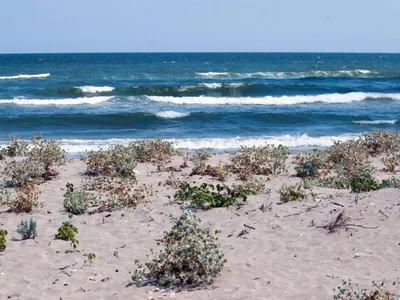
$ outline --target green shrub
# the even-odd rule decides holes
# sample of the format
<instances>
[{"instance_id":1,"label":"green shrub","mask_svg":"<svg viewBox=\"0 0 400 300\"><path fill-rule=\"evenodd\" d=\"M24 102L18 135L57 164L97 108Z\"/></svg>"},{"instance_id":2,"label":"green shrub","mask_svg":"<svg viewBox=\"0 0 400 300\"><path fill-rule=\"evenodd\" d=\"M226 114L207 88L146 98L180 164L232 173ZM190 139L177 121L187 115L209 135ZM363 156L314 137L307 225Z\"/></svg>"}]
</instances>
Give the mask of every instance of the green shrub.
<instances>
[{"instance_id":1,"label":"green shrub","mask_svg":"<svg viewBox=\"0 0 400 300\"><path fill-rule=\"evenodd\" d=\"M21 221L17 228L17 233L20 234L23 240L28 239L35 239L37 236L37 222L35 221L31 218L28 224L28 221Z\"/></svg>"},{"instance_id":2,"label":"green shrub","mask_svg":"<svg viewBox=\"0 0 400 300\"><path fill-rule=\"evenodd\" d=\"M108 150L92 151L88 153L87 167L86 174L95 176L104 175L102 176L121 177L134 177L135 175L134 170L137 166L137 162L135 157L132 153L129 148L121 145L113 145Z\"/></svg>"},{"instance_id":3,"label":"green shrub","mask_svg":"<svg viewBox=\"0 0 400 300\"><path fill-rule=\"evenodd\" d=\"M239 179L246 180L253 175L266 175L283 173L286 169L285 163L289 152L287 147L280 145L276 146L270 145L255 147L242 147L232 159L230 164L226 166L228 170L238 175Z\"/></svg>"},{"instance_id":4,"label":"green shrub","mask_svg":"<svg viewBox=\"0 0 400 300\"><path fill-rule=\"evenodd\" d=\"M79 243L75 235L78 234L78 230L74 225L67 221L62 223L62 226L58 229L58 233L55 235L55 239L66 240L64 241L69 241L71 246L75 249Z\"/></svg>"},{"instance_id":5,"label":"green shrub","mask_svg":"<svg viewBox=\"0 0 400 300\"><path fill-rule=\"evenodd\" d=\"M91 265L96 258L96 257L95 253L88 253L88 255L87 255L90 265Z\"/></svg>"},{"instance_id":6,"label":"green shrub","mask_svg":"<svg viewBox=\"0 0 400 300\"><path fill-rule=\"evenodd\" d=\"M24 141L20 141L16 136L10 136L9 138L10 144L4 151L9 157L22 156L26 155L28 153L28 149L29 145L28 143Z\"/></svg>"},{"instance_id":7,"label":"green shrub","mask_svg":"<svg viewBox=\"0 0 400 300\"><path fill-rule=\"evenodd\" d=\"M328 155L327 151L322 151L314 148L311 152L301 155L296 156L297 165L295 169L297 173L296 176L301 177L318 177L320 174L320 169L326 169L328 162Z\"/></svg>"},{"instance_id":8,"label":"green shrub","mask_svg":"<svg viewBox=\"0 0 400 300\"><path fill-rule=\"evenodd\" d=\"M225 185L215 185L204 183L199 186L192 186L186 182L180 184L179 190L175 193L174 197L178 202L185 203L189 201L192 206L196 208L206 209L210 209L216 207L227 207L231 205L236 204L241 205L247 200L247 196L250 195L255 194L255 192L250 190L244 191L237 191Z\"/></svg>"},{"instance_id":9,"label":"green shrub","mask_svg":"<svg viewBox=\"0 0 400 300\"><path fill-rule=\"evenodd\" d=\"M279 191L280 195L280 200L284 203L294 201L300 201L306 198L306 194L302 191L301 192L302 185L301 183L297 183L299 184L289 186L283 185Z\"/></svg>"},{"instance_id":10,"label":"green shrub","mask_svg":"<svg viewBox=\"0 0 400 300\"><path fill-rule=\"evenodd\" d=\"M6 237L8 233L6 230L0 230L0 252L3 252L6 248Z\"/></svg>"},{"instance_id":11,"label":"green shrub","mask_svg":"<svg viewBox=\"0 0 400 300\"><path fill-rule=\"evenodd\" d=\"M137 161L142 163L146 162L159 163L168 161L171 159L172 155L176 154L176 150L174 148L172 143L161 139L150 139L148 140L140 140L129 143L128 147L134 156Z\"/></svg>"},{"instance_id":12,"label":"green shrub","mask_svg":"<svg viewBox=\"0 0 400 300\"><path fill-rule=\"evenodd\" d=\"M7 163L4 173L10 180L10 183L17 186L22 186L32 181L40 181L49 180L54 176L58 175L58 171L52 168L54 164L61 164L65 162L65 153L54 140L42 140L40 136L33 136L31 145L28 150L24 151L26 158L20 161L16 161L14 160ZM23 151L21 150L13 150L14 152Z\"/></svg>"},{"instance_id":13,"label":"green shrub","mask_svg":"<svg viewBox=\"0 0 400 300\"><path fill-rule=\"evenodd\" d=\"M87 192L83 191L79 191L75 190L73 184L67 183L67 190L64 195L64 208L66 211L75 215L80 215L85 213L89 207L94 205L98 202L95 196Z\"/></svg>"},{"instance_id":14,"label":"green shrub","mask_svg":"<svg viewBox=\"0 0 400 300\"><path fill-rule=\"evenodd\" d=\"M399 285L399 281L393 282L392 287L393 285L392 291L386 287L386 281L384 280L379 283L373 282L371 289L362 289L356 284L354 286L350 278L349 280L343 280L341 286L334 290L335 294L333 297L333 300L399 300L400 298Z\"/></svg>"},{"instance_id":15,"label":"green shrub","mask_svg":"<svg viewBox=\"0 0 400 300\"><path fill-rule=\"evenodd\" d=\"M132 280L138 284L149 283L173 288L199 286L206 285L212 283L214 278L219 275L226 261L223 253L219 248L218 239L211 233L209 229L200 229L198 226L199 219L190 211L185 211L179 219L175 219L175 223L170 232L166 232L162 243L163 249L157 253L151 252L155 257L143 265L136 261L137 269L133 272Z\"/></svg>"},{"instance_id":16,"label":"green shrub","mask_svg":"<svg viewBox=\"0 0 400 300\"><path fill-rule=\"evenodd\" d=\"M10 196L11 198L9 191L4 188L1 185L0 188L0 205L8 204L10 200Z\"/></svg>"}]
</instances>

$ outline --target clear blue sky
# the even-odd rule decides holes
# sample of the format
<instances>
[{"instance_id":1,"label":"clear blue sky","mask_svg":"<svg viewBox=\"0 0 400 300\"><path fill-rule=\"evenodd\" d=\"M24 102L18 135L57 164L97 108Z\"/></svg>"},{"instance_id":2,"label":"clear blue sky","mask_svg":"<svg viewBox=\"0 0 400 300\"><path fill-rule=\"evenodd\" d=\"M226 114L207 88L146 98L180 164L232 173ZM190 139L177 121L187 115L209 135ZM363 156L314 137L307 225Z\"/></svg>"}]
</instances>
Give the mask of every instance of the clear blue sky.
<instances>
[{"instance_id":1,"label":"clear blue sky","mask_svg":"<svg viewBox=\"0 0 400 300\"><path fill-rule=\"evenodd\" d=\"M0 53L43 52L173 52L222 51L301 52L305 51L320 52L400 52L400 0L0 0Z\"/></svg>"}]
</instances>

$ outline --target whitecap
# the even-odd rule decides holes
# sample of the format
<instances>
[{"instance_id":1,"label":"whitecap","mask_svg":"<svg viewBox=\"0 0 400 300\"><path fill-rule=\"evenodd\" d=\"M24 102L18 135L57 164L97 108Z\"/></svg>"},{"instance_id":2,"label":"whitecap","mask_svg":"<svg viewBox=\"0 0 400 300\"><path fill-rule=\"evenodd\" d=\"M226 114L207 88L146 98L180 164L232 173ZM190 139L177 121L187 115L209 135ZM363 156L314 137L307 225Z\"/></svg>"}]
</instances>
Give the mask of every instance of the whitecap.
<instances>
[{"instance_id":1,"label":"whitecap","mask_svg":"<svg viewBox=\"0 0 400 300\"><path fill-rule=\"evenodd\" d=\"M24 79L35 79L46 78L50 76L50 73L44 73L42 74L23 74L11 76L0 76L0 80L7 80Z\"/></svg>"},{"instance_id":2,"label":"whitecap","mask_svg":"<svg viewBox=\"0 0 400 300\"><path fill-rule=\"evenodd\" d=\"M387 124L396 124L397 120L361 120L359 121L353 121L352 123L356 124L365 125L370 125Z\"/></svg>"},{"instance_id":3,"label":"whitecap","mask_svg":"<svg viewBox=\"0 0 400 300\"><path fill-rule=\"evenodd\" d=\"M110 92L114 90L115 89L114 87L104 86L80 86L82 87L78 87L82 92L87 93L95 93L106 92Z\"/></svg>"},{"instance_id":4,"label":"whitecap","mask_svg":"<svg viewBox=\"0 0 400 300\"><path fill-rule=\"evenodd\" d=\"M185 113L173 111L165 111L161 112L155 113L156 116L160 118L170 119L181 118L185 117L190 115L190 113Z\"/></svg>"},{"instance_id":5,"label":"whitecap","mask_svg":"<svg viewBox=\"0 0 400 300\"><path fill-rule=\"evenodd\" d=\"M3 104L28 105L40 106L43 105L71 105L92 104L96 104L104 102L109 100L114 97L83 97L81 98L75 98L53 99L28 99L24 98L6 99L0 100L0 105Z\"/></svg>"},{"instance_id":6,"label":"whitecap","mask_svg":"<svg viewBox=\"0 0 400 300\"><path fill-rule=\"evenodd\" d=\"M348 103L356 101L363 101L369 99L383 99L400 100L400 93L372 93L354 92L352 93L340 94L336 93L332 94L308 95L288 96L277 96L255 97L210 97L206 96L190 97L157 96L145 96L151 101L171 103L176 104L216 105L291 105L313 103L317 102L326 103Z\"/></svg>"}]
</instances>

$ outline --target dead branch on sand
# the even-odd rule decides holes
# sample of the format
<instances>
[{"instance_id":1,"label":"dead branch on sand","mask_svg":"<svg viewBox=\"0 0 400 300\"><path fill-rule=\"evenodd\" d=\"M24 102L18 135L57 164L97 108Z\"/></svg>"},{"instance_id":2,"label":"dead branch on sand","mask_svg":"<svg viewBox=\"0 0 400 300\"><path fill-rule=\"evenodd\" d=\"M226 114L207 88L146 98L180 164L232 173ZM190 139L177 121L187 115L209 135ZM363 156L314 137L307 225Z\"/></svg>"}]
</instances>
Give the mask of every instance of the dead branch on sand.
<instances>
[{"instance_id":1,"label":"dead branch on sand","mask_svg":"<svg viewBox=\"0 0 400 300\"><path fill-rule=\"evenodd\" d=\"M334 221L328 223L328 224L320 226L317 226L317 228L322 228L328 230L328 234L336 232L343 228L347 231L348 230L352 228L350 227L357 227L367 229L376 229L380 226L372 227L370 227L357 224L353 224L349 222L354 220L350 217L345 216L344 211L343 209L336 217Z\"/></svg>"}]
</instances>

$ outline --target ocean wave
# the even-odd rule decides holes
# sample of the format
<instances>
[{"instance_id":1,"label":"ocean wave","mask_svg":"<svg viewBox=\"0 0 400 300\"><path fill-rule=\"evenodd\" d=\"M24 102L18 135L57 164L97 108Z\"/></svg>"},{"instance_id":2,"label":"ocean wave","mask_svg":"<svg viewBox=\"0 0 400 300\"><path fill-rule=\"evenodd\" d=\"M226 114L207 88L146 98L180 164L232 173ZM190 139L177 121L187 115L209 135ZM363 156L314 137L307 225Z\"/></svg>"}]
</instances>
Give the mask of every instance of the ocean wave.
<instances>
[{"instance_id":1,"label":"ocean wave","mask_svg":"<svg viewBox=\"0 0 400 300\"><path fill-rule=\"evenodd\" d=\"M215 138L171 139L165 139L168 141L172 142L177 149L195 150L197 149L208 148L218 150L233 150L238 149L242 146L262 146L268 144L272 144L276 145L281 144L293 148L327 147L333 145L334 141L344 141L356 138L360 135L352 134L346 134L334 136L329 136L313 137L306 134L300 135L288 135L274 136L252 137ZM63 149L70 154L75 154L84 153L87 151L105 149L115 144L127 145L131 142L135 141L137 139L112 139L96 140L74 139L62 139L58 141ZM8 146L8 142L0 142L0 148Z\"/></svg>"},{"instance_id":2,"label":"ocean wave","mask_svg":"<svg viewBox=\"0 0 400 300\"><path fill-rule=\"evenodd\" d=\"M33 105L37 106L46 105L69 105L92 104L96 104L107 101L114 97L83 97L81 98L58 99L28 99L22 98L8 99L4 99L0 100L0 105L3 104L28 105Z\"/></svg>"},{"instance_id":3,"label":"ocean wave","mask_svg":"<svg viewBox=\"0 0 400 300\"><path fill-rule=\"evenodd\" d=\"M233 73L225 72L196 72L197 75L205 77L213 78L214 77L218 77L229 76L231 76L229 75Z\"/></svg>"},{"instance_id":4,"label":"ocean wave","mask_svg":"<svg viewBox=\"0 0 400 300\"><path fill-rule=\"evenodd\" d=\"M235 72L196 72L196 75L209 78L220 78L218 77L227 78L255 78L278 79L297 78L320 77L365 77L381 75L379 74L381 73L368 70L359 69L357 70L340 70L328 71L318 70L302 72L281 72L277 71L261 72L250 72L245 73Z\"/></svg>"},{"instance_id":5,"label":"ocean wave","mask_svg":"<svg viewBox=\"0 0 400 300\"><path fill-rule=\"evenodd\" d=\"M173 111L165 111L161 112L155 113L156 116L160 118L170 119L181 118L185 117L190 115L190 113L185 113Z\"/></svg>"},{"instance_id":6,"label":"ocean wave","mask_svg":"<svg viewBox=\"0 0 400 300\"><path fill-rule=\"evenodd\" d=\"M362 120L358 121L352 121L352 123L357 124L366 125L370 125L387 124L395 124L399 121L395 120Z\"/></svg>"},{"instance_id":7,"label":"ocean wave","mask_svg":"<svg viewBox=\"0 0 400 300\"><path fill-rule=\"evenodd\" d=\"M400 93L372 93L354 92L352 93L340 94L336 93L332 94L308 95L288 96L270 96L255 98L257 97L209 97L205 96L193 97L183 97L161 96L145 96L151 101L171 103L176 104L186 104L209 105L286 105L291 105L313 103L317 102L330 103L347 103L357 101L363 101L369 99L381 99L400 100Z\"/></svg>"},{"instance_id":8,"label":"ocean wave","mask_svg":"<svg viewBox=\"0 0 400 300\"><path fill-rule=\"evenodd\" d=\"M24 79L31 79L46 78L50 76L50 73L44 73L42 74L23 74L11 76L0 76L0 80L7 80Z\"/></svg>"},{"instance_id":9,"label":"ocean wave","mask_svg":"<svg viewBox=\"0 0 400 300\"><path fill-rule=\"evenodd\" d=\"M115 89L114 87L104 86L82 86L77 88L83 92L86 93L94 93L109 92L113 91Z\"/></svg>"}]
</instances>

